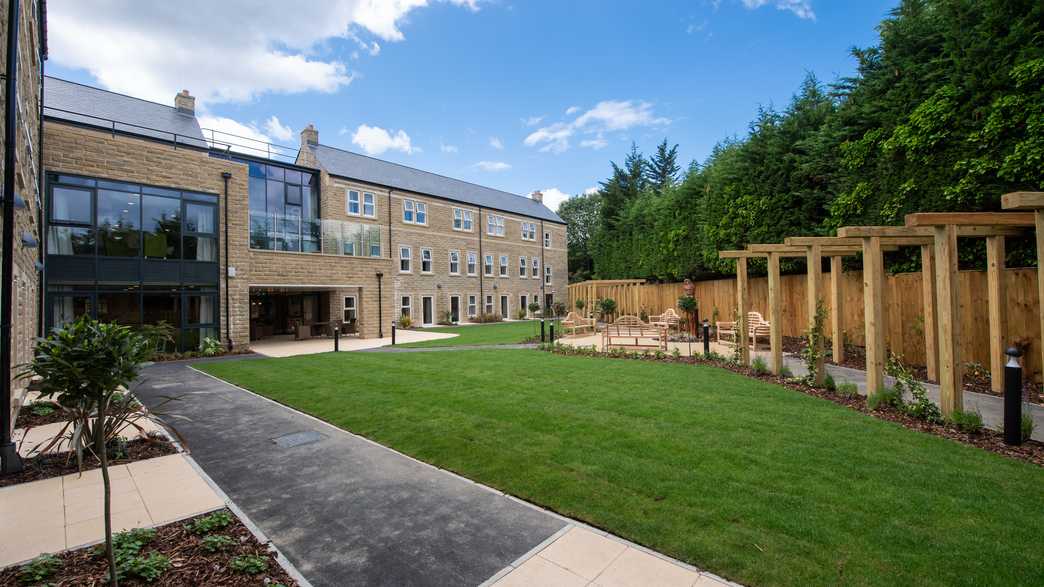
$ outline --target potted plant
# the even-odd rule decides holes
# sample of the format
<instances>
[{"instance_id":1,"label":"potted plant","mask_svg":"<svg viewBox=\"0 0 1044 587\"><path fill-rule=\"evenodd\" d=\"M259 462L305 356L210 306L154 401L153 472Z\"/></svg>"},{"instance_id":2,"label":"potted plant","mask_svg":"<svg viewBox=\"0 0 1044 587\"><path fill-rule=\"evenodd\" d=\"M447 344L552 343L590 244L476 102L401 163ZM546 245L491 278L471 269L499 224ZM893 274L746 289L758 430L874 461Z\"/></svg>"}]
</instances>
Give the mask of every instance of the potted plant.
<instances>
[{"instance_id":1,"label":"potted plant","mask_svg":"<svg viewBox=\"0 0 1044 587\"><path fill-rule=\"evenodd\" d=\"M696 330L695 312L697 311L698 305L697 299L690 295L684 295L677 300L678 308L683 311L687 320L689 328L688 328L690 336L695 336Z\"/></svg>"},{"instance_id":2,"label":"potted plant","mask_svg":"<svg viewBox=\"0 0 1044 587\"><path fill-rule=\"evenodd\" d=\"M586 305L585 301L579 297L574 303L575 307L583 318L585 315L583 311Z\"/></svg>"},{"instance_id":3,"label":"potted plant","mask_svg":"<svg viewBox=\"0 0 1044 587\"><path fill-rule=\"evenodd\" d=\"M604 322L608 323L616 310L616 302L611 298L603 298L598 301L598 309L601 317Z\"/></svg>"}]
</instances>

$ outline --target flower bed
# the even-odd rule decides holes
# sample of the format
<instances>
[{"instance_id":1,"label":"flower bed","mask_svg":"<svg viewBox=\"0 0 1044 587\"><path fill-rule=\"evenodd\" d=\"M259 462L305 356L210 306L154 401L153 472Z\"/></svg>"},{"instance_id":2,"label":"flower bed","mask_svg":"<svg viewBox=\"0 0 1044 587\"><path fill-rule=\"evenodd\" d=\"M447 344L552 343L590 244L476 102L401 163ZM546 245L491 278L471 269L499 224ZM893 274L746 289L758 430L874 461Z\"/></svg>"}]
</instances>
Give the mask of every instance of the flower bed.
<instances>
[{"instance_id":1,"label":"flower bed","mask_svg":"<svg viewBox=\"0 0 1044 587\"><path fill-rule=\"evenodd\" d=\"M31 458L23 459L23 470L17 473L0 474L0 487L8 486L51 478L78 472L76 457L72 452L61 452L36 456ZM110 450L109 465L111 466L178 453L177 448L168 440L157 437L139 438L129 441L117 452ZM84 454L83 470L97 469L100 465L98 459L90 454Z\"/></svg>"},{"instance_id":2,"label":"flower bed","mask_svg":"<svg viewBox=\"0 0 1044 587\"><path fill-rule=\"evenodd\" d=\"M288 587L297 584L277 562L275 552L257 540L236 516L226 509L151 529L139 529L117 534L114 538L117 548L117 565L122 585L180 586L184 585L233 586L283 585ZM97 547L88 547L53 555L43 555L29 563L0 570L0 585L32 584L67 585L103 585L108 583L108 569L103 550Z\"/></svg>"},{"instance_id":3,"label":"flower bed","mask_svg":"<svg viewBox=\"0 0 1044 587\"><path fill-rule=\"evenodd\" d=\"M789 389L828 400L877 418L892 421L910 429L930 433L1044 467L1044 443L1029 439L1021 445L1015 446L1004 444L1002 433L984 428L975 432L963 432L949 423L932 423L914 418L889 405L883 405L871 410L865 397L810 386L798 379L778 377L768 373L760 373L718 355L707 358L701 356L683 357L662 352L650 353L629 352L617 349L607 355L589 347L576 347L557 345L542 345L542 349L561 354L580 355L612 359L639 360L710 365L780 385Z\"/></svg>"}]
</instances>

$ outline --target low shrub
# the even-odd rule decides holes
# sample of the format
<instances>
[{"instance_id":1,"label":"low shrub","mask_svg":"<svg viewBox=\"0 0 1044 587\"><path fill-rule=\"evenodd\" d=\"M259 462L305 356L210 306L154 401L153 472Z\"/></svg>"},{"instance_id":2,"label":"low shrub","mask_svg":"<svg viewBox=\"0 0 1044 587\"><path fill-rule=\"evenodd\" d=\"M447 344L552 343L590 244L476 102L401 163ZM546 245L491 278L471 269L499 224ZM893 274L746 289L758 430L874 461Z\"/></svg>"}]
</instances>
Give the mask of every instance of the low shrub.
<instances>
[{"instance_id":1,"label":"low shrub","mask_svg":"<svg viewBox=\"0 0 1044 587\"><path fill-rule=\"evenodd\" d=\"M1023 413L1021 419L1021 438L1023 442L1030 440L1035 427L1035 422L1032 416L1029 414Z\"/></svg>"},{"instance_id":2,"label":"low shrub","mask_svg":"<svg viewBox=\"0 0 1044 587\"><path fill-rule=\"evenodd\" d=\"M751 369L755 374L762 375L767 374L769 371L766 361L761 357L759 356L754 358L751 362Z\"/></svg>"},{"instance_id":3,"label":"low shrub","mask_svg":"<svg viewBox=\"0 0 1044 587\"><path fill-rule=\"evenodd\" d=\"M952 413L948 419L949 424L961 431L970 434L974 434L980 432L983 427L982 415L977 412L957 410Z\"/></svg>"},{"instance_id":4,"label":"low shrub","mask_svg":"<svg viewBox=\"0 0 1044 587\"><path fill-rule=\"evenodd\" d=\"M113 551L118 577L122 578L131 577L137 577L146 582L153 582L171 567L170 559L164 555L157 553L152 553L147 556L141 556L141 549L156 537L156 529L139 528L119 533L113 536ZM106 556L103 544L94 551L94 556Z\"/></svg>"},{"instance_id":5,"label":"low shrub","mask_svg":"<svg viewBox=\"0 0 1044 587\"><path fill-rule=\"evenodd\" d=\"M185 527L191 532L198 535L209 534L216 530L222 529L228 526L232 523L232 517L227 511L220 511L200 517Z\"/></svg>"},{"instance_id":6,"label":"low shrub","mask_svg":"<svg viewBox=\"0 0 1044 587\"><path fill-rule=\"evenodd\" d=\"M256 574L264 572L268 569L268 561L266 557L255 555L242 555L232 558L229 563L229 566L233 571L246 574Z\"/></svg>"},{"instance_id":7,"label":"low shrub","mask_svg":"<svg viewBox=\"0 0 1044 587\"><path fill-rule=\"evenodd\" d=\"M490 323L501 322L503 321L503 317L496 313L488 313L482 312L473 320L479 323Z\"/></svg>"},{"instance_id":8,"label":"low shrub","mask_svg":"<svg viewBox=\"0 0 1044 587\"><path fill-rule=\"evenodd\" d=\"M48 401L35 401L27 406L32 414L36 416L43 417L53 414L59 407L56 403Z\"/></svg>"},{"instance_id":9,"label":"low shrub","mask_svg":"<svg viewBox=\"0 0 1044 587\"><path fill-rule=\"evenodd\" d=\"M780 376L785 379L793 379L794 375L792 371L788 366L784 364L781 368L780 372Z\"/></svg>"},{"instance_id":10,"label":"low shrub","mask_svg":"<svg viewBox=\"0 0 1044 587\"><path fill-rule=\"evenodd\" d=\"M923 384L915 379L912 374L904 365L899 356L891 355L886 366L886 373L894 378L895 382L894 389L899 400L895 405L909 416L931 423L941 423L943 419L939 407L927 397L927 392ZM909 393L912 398L909 402L904 402L904 393Z\"/></svg>"},{"instance_id":11,"label":"low shrub","mask_svg":"<svg viewBox=\"0 0 1044 587\"><path fill-rule=\"evenodd\" d=\"M168 556L158 553L153 552L147 556L134 556L126 559L121 563L117 563L119 568L118 572L121 577L136 577L148 582L153 582L171 567L171 562Z\"/></svg>"},{"instance_id":12,"label":"low shrub","mask_svg":"<svg viewBox=\"0 0 1044 587\"><path fill-rule=\"evenodd\" d=\"M849 382L843 382L836 385L836 392L843 397L850 397L848 398L859 396L858 387L855 383Z\"/></svg>"},{"instance_id":13,"label":"low shrub","mask_svg":"<svg viewBox=\"0 0 1044 587\"><path fill-rule=\"evenodd\" d=\"M41 554L29 562L21 566L19 570L18 578L21 583L27 585L32 585L45 584L47 580L63 566L62 560L52 554Z\"/></svg>"},{"instance_id":14,"label":"low shrub","mask_svg":"<svg viewBox=\"0 0 1044 587\"><path fill-rule=\"evenodd\" d=\"M516 319L521 320L523 320L527 318L527 313L526 309L520 307L516 313Z\"/></svg>"},{"instance_id":15,"label":"low shrub","mask_svg":"<svg viewBox=\"0 0 1044 587\"><path fill-rule=\"evenodd\" d=\"M898 408L902 406L902 401L901 397L895 388L891 387L886 387L881 389L875 394L868 395L867 400L867 405L869 409L873 411L887 407L896 407Z\"/></svg>"},{"instance_id":16,"label":"low shrub","mask_svg":"<svg viewBox=\"0 0 1044 587\"><path fill-rule=\"evenodd\" d=\"M411 317L407 315L403 314L398 318L397 323L398 327L404 329L410 329L413 325L413 321Z\"/></svg>"},{"instance_id":17,"label":"low shrub","mask_svg":"<svg viewBox=\"0 0 1044 587\"><path fill-rule=\"evenodd\" d=\"M224 550L234 544L235 540L230 537L223 535L214 534L205 536L201 541L202 548L208 552L212 553Z\"/></svg>"},{"instance_id":18,"label":"low shrub","mask_svg":"<svg viewBox=\"0 0 1044 587\"><path fill-rule=\"evenodd\" d=\"M824 377L823 385L826 390L831 391L836 391L837 387L836 383L832 376L828 372Z\"/></svg>"},{"instance_id":19,"label":"low shrub","mask_svg":"<svg viewBox=\"0 0 1044 587\"><path fill-rule=\"evenodd\" d=\"M219 340L212 337L206 337L201 341L200 352L203 356L208 357L216 356L221 353L223 349Z\"/></svg>"}]
</instances>

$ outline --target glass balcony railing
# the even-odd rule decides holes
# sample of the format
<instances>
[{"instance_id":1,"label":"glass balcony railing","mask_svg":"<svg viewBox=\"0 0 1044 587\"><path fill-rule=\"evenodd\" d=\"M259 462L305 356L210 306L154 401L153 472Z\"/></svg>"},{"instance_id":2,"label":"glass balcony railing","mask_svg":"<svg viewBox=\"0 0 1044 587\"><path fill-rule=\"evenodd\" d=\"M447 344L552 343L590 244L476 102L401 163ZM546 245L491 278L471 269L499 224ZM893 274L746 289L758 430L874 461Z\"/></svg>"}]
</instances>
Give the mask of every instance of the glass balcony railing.
<instances>
[{"instance_id":1,"label":"glass balcony railing","mask_svg":"<svg viewBox=\"0 0 1044 587\"><path fill-rule=\"evenodd\" d=\"M267 250L329 254L365 257L382 257L382 231L379 225L327 219L303 219L295 215L270 214L250 212L250 248L258 250Z\"/></svg>"}]
</instances>

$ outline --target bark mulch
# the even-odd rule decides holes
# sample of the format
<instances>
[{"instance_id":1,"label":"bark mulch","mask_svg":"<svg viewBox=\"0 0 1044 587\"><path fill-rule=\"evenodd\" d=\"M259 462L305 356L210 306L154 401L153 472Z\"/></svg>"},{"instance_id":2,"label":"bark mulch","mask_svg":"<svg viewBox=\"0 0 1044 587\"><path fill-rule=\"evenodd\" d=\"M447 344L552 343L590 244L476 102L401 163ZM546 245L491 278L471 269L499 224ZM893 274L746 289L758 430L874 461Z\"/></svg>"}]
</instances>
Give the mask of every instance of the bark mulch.
<instances>
[{"instance_id":1,"label":"bark mulch","mask_svg":"<svg viewBox=\"0 0 1044 587\"><path fill-rule=\"evenodd\" d=\"M969 369L963 375L964 390L1001 397L1003 393L993 392L991 385L991 378L988 371L984 373ZM850 345L845 345L845 357L843 362L839 363L834 362L830 356L830 349L828 344L826 360L845 367L866 371L866 362L865 347ZM1040 388L1032 379L1027 377L1023 382L1023 400L1029 403L1044 404L1044 398L1040 392ZM783 349L784 353L799 354L805 347L805 339L800 337L783 337ZM928 379L926 366L907 364L906 366L918 381L937 383Z\"/></svg>"},{"instance_id":2,"label":"bark mulch","mask_svg":"<svg viewBox=\"0 0 1044 587\"><path fill-rule=\"evenodd\" d=\"M1021 460L1044 467L1044 444L1035 440L1028 440L1018 447L1004 444L1002 433L984 428L980 432L970 433L962 432L946 424L934 424L911 417L890 406L883 406L876 410L869 410L865 396L847 396L830 390L815 388L794 380L789 380L769 374L756 373L748 367L718 359L705 359L701 357L675 357L668 356L657 358L655 354L638 355L629 357L610 357L616 359L654 361L672 363L694 363L709 364L744 375L780 385L792 390L828 400L873 417L891 421L910 429L932 434L967 444L1011 458ZM589 354L576 350L569 350L559 347L554 352L572 355ZM599 353L597 357L606 357Z\"/></svg>"},{"instance_id":3,"label":"bark mulch","mask_svg":"<svg viewBox=\"0 0 1044 587\"><path fill-rule=\"evenodd\" d=\"M157 527L155 537L141 549L139 556L146 558L155 553L167 556L171 566L153 582L148 583L136 577L120 578L121 585L183 586L188 585L202 585L222 587L277 585L293 586L298 585L276 561L275 552L257 540L234 514L224 509L231 517L233 522L224 528L212 531L207 536L221 535L231 539L231 544L215 552L208 552L203 546L204 536L195 534L188 530L187 525L202 516ZM105 558L96 547L88 547L55 555L61 563L60 567L44 580L44 584L60 587L73 586L100 586L108 584L108 566ZM233 570L230 565L231 559L243 556L255 556L263 558L267 564L267 570L254 574ZM21 567L10 567L0 571L0 585L18 585Z\"/></svg>"},{"instance_id":4,"label":"bark mulch","mask_svg":"<svg viewBox=\"0 0 1044 587\"><path fill-rule=\"evenodd\" d=\"M41 480L78 472L75 452L62 452L37 456L23 460L24 469L19 473L0 474L0 487ZM140 460L178 453L175 446L167 440L158 438L139 438L126 443L126 455L121 455L115 458L110 457L109 465L125 464ZM91 470L99 467L101 463L92 455L85 453L83 470Z\"/></svg>"},{"instance_id":5,"label":"bark mulch","mask_svg":"<svg viewBox=\"0 0 1044 587\"><path fill-rule=\"evenodd\" d=\"M68 415L55 403L44 400L40 400L23 406L19 411L18 417L15 424L15 428L25 428L36 427L68 420ZM52 406L51 414L41 415L34 413L33 407L42 405L47 405Z\"/></svg>"}]
</instances>

